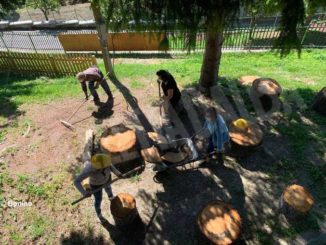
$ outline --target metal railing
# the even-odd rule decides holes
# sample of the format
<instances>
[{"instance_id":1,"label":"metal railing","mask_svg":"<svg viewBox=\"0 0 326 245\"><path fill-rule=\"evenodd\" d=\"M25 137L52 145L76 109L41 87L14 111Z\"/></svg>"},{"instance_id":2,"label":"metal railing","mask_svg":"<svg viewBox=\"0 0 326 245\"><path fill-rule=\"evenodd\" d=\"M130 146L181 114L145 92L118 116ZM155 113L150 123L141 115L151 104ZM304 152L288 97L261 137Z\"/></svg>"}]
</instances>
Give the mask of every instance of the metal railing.
<instances>
[{"instance_id":1,"label":"metal railing","mask_svg":"<svg viewBox=\"0 0 326 245\"><path fill-rule=\"evenodd\" d=\"M30 31L18 32L14 31L8 32L0 32L0 51L7 51L32 52L36 53L40 52L51 53L63 53L65 52L58 38L59 34L69 33L78 34L96 33L95 30L73 30L69 31ZM235 50L270 49L273 45L279 34L278 28L273 25L265 26L259 26L252 23L250 26L237 28L227 28L224 32L224 36L223 49ZM326 48L326 20L317 19L319 20L313 20L306 26L302 26L298 27L298 32L303 48ZM187 34L176 31L171 32L167 32L167 39L169 46L169 51L184 51L187 47L187 42L188 38ZM205 32L201 32L196 35L196 43L194 51L202 51L205 46Z\"/></svg>"}]
</instances>

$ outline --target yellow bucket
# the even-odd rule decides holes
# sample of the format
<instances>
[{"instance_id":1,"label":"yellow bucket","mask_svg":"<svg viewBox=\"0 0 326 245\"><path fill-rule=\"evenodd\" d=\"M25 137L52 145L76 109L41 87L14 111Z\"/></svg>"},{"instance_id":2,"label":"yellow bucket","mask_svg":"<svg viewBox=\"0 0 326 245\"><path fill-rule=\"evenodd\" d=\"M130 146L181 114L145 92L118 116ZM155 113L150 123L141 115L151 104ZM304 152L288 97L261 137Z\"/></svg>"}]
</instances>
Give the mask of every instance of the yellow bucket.
<instances>
[{"instance_id":1,"label":"yellow bucket","mask_svg":"<svg viewBox=\"0 0 326 245\"><path fill-rule=\"evenodd\" d=\"M243 130L247 130L249 126L247 121L245 119L239 118L241 119L236 119L238 120L234 121L234 125L238 128L242 129Z\"/></svg>"}]
</instances>

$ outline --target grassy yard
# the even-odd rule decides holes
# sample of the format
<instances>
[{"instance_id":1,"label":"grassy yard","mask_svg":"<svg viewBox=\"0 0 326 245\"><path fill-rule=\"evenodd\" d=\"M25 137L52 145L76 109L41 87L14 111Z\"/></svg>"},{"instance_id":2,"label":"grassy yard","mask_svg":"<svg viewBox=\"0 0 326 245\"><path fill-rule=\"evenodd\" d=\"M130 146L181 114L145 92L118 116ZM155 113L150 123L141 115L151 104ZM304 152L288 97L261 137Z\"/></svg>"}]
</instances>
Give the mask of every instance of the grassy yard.
<instances>
[{"instance_id":1,"label":"grassy yard","mask_svg":"<svg viewBox=\"0 0 326 245\"><path fill-rule=\"evenodd\" d=\"M309 106L316 92L325 86L326 68L326 50L304 50L300 60L295 53L281 60L271 52L257 53L225 53L222 58L219 83L232 97L233 89L239 89L247 108L254 116L254 112L245 89L236 83L236 79L243 75L254 75L273 78L279 82L283 88L282 100L292 106L292 112L282 114L282 120L277 124L268 124L264 129L267 143L279 153L283 147L286 154L273 156L278 160L273 164L259 164L259 169L251 171L238 167L234 167L245 179L257 173L261 174L271 188L260 187L261 179L252 179L253 185L263 192L262 196L267 198L269 193L280 191L272 187L277 185L283 187L294 180L298 180L310 189L315 199L315 208L307 220L293 225L284 226L272 216L265 222L270 225L272 232L268 232L261 227L246 231L252 234L248 239L254 244L272 244L273 238L277 237L290 240L305 231L319 231L321 222L325 222L326 188L325 184L326 170L326 119L309 110ZM37 200L37 205L22 215L22 209L18 211L11 209L4 210L0 204L0 212L3 223L0 228L5 230L6 237L13 244L35 243L57 244L60 235L68 232L59 226L73 230L76 225L74 222L81 222L77 225L82 228L86 227L90 234L97 227L90 222L92 214L86 211L92 207L83 205L81 209L70 205L71 197L75 198L79 196L71 183L70 165L64 161L31 175L12 172L5 162L19 150L15 145L0 152L0 203L5 199L21 196L25 200ZM36 128L30 119L19 120L19 108L23 105L45 104L83 96L80 86L74 77L49 78L45 77L19 77L14 75L0 74L0 144L10 134L23 134L28 124ZM156 70L166 69L174 75L178 84L184 88L195 86L199 78L202 58L201 54L193 54L188 56L184 55L169 58L151 59L116 59L115 71L118 79L129 87L132 93L144 90L151 83L156 81ZM143 182L142 175L137 175L128 181L127 185L139 185ZM253 217L252 225L259 224L260 216L255 217L256 209L248 210L248 216ZM39 146L33 141L26 149L27 153L33 155ZM270 201L262 199L256 203L268 206ZM74 135L73 144L78 148L77 136ZM216 189L216 184L211 178L209 184ZM78 220L82 216L88 216L84 219ZM115 90L112 84L110 89ZM234 191L240 195L239 190ZM103 63L100 66L103 71ZM59 227L56 231L53 227Z\"/></svg>"},{"instance_id":2,"label":"grassy yard","mask_svg":"<svg viewBox=\"0 0 326 245\"><path fill-rule=\"evenodd\" d=\"M274 78L286 89L302 89L307 88L316 91L323 87L325 74L324 63L326 60L326 52L322 50L308 50L303 52L300 60L295 53L282 59L270 52L258 53L225 53L222 59L220 71L220 76L230 79L236 79L242 75L255 75ZM76 96L81 94L79 86L74 77L51 78L41 77L22 78L11 74L9 78L5 74L1 74L0 95L1 105L6 99L10 99L13 104L18 105L24 103L36 103L45 102L72 96ZM149 62L140 63L140 62L116 64L114 68L119 79L123 79L128 78L131 82L131 87L136 88L146 86L145 80L156 80L155 72L160 69L167 69L174 75L179 85L186 87L191 86L196 84L199 78L202 59L201 53L187 56L177 56L170 59L163 59L153 64ZM101 70L104 70L104 65L100 63Z\"/></svg>"}]
</instances>

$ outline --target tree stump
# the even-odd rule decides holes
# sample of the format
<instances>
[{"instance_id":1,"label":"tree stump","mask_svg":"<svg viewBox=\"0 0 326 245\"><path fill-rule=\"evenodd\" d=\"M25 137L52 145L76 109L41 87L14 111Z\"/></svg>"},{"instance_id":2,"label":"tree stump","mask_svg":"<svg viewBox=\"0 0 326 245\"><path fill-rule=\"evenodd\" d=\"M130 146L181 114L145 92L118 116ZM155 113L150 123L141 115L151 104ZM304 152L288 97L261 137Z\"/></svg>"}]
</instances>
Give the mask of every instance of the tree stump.
<instances>
[{"instance_id":1,"label":"tree stump","mask_svg":"<svg viewBox=\"0 0 326 245\"><path fill-rule=\"evenodd\" d=\"M326 87L325 87L321 89L317 95L316 95L312 104L312 109L324 116L326 115Z\"/></svg>"},{"instance_id":2,"label":"tree stump","mask_svg":"<svg viewBox=\"0 0 326 245\"><path fill-rule=\"evenodd\" d=\"M254 104L255 102L256 104L257 98L260 103L264 111L267 112L273 109L274 104L274 108L278 108L278 106L280 103L279 97L282 92L282 89L279 83L273 79L269 78L259 78L255 80L254 80L250 91L250 95L253 102Z\"/></svg>"},{"instance_id":3,"label":"tree stump","mask_svg":"<svg viewBox=\"0 0 326 245\"><path fill-rule=\"evenodd\" d=\"M137 139L135 131L129 128L122 124L118 124L113 126L109 128L104 132L100 141L101 149L105 152L109 152L111 155L112 164L115 168L112 168L113 172L118 176L144 164L144 162L140 155L137 143Z\"/></svg>"},{"instance_id":4,"label":"tree stump","mask_svg":"<svg viewBox=\"0 0 326 245\"><path fill-rule=\"evenodd\" d=\"M252 85L253 81L259 78L258 76L252 75L245 75L247 76L242 76L238 79L238 83L241 85L246 85L244 86Z\"/></svg>"},{"instance_id":5,"label":"tree stump","mask_svg":"<svg viewBox=\"0 0 326 245\"><path fill-rule=\"evenodd\" d=\"M117 226L124 226L129 225L139 216L138 211L136 206L136 202L135 198L131 195L126 193L121 193L114 197L114 198L111 202L110 210L114 220Z\"/></svg>"},{"instance_id":6,"label":"tree stump","mask_svg":"<svg viewBox=\"0 0 326 245\"><path fill-rule=\"evenodd\" d=\"M202 234L209 240L214 244L221 245L231 244L239 238L241 230L241 224L242 224L240 216L237 211L231 205L221 201L216 200L209 203L200 211L197 217L197 224Z\"/></svg>"},{"instance_id":7,"label":"tree stump","mask_svg":"<svg viewBox=\"0 0 326 245\"><path fill-rule=\"evenodd\" d=\"M229 133L231 144L231 151L234 155L239 156L246 156L251 154L256 151L261 144L263 140L263 132L257 124L245 120L240 118L236 120L231 123L229 129Z\"/></svg>"},{"instance_id":8,"label":"tree stump","mask_svg":"<svg viewBox=\"0 0 326 245\"><path fill-rule=\"evenodd\" d=\"M120 153L128 150L134 146L136 142L136 135L134 131L132 130L127 130L123 132L119 132L113 135L108 135L107 137L101 138L101 146L108 151L112 153Z\"/></svg>"},{"instance_id":9,"label":"tree stump","mask_svg":"<svg viewBox=\"0 0 326 245\"><path fill-rule=\"evenodd\" d=\"M287 186L284 191L281 197L280 203L280 207L286 218L290 220L294 220L295 221L303 218L308 214L314 203L314 200L311 194L303 187L299 185L295 184L289 186Z\"/></svg>"}]
</instances>

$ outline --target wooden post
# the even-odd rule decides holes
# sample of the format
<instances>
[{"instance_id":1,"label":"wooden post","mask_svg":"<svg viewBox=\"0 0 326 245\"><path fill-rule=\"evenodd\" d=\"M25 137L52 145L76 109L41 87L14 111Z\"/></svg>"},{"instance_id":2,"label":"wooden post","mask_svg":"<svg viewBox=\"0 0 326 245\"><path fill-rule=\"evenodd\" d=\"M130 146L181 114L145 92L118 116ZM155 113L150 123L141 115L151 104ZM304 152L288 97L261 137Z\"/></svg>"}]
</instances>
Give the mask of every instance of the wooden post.
<instances>
[{"instance_id":1,"label":"wooden post","mask_svg":"<svg viewBox=\"0 0 326 245\"><path fill-rule=\"evenodd\" d=\"M90 129L86 131L85 136L85 143L84 150L82 156L82 160L84 164L89 161L91 160L92 155L93 151L94 135L93 130ZM86 190L90 190L90 182L89 177L83 180L82 185Z\"/></svg>"},{"instance_id":2,"label":"wooden post","mask_svg":"<svg viewBox=\"0 0 326 245\"><path fill-rule=\"evenodd\" d=\"M97 65L96 57L93 55L91 56L92 60L92 65Z\"/></svg>"},{"instance_id":3,"label":"wooden post","mask_svg":"<svg viewBox=\"0 0 326 245\"><path fill-rule=\"evenodd\" d=\"M54 73L57 75L59 75L59 72L56 66L54 57L52 56L54 55L49 55L49 58L51 65L52 68Z\"/></svg>"},{"instance_id":4,"label":"wooden post","mask_svg":"<svg viewBox=\"0 0 326 245\"><path fill-rule=\"evenodd\" d=\"M103 59L106 71L106 73L110 73L111 78L112 77L116 77L115 76L110 57L108 46L108 33L105 22L101 13L99 0L94 0L91 2L91 6L96 24L96 27L99 40L101 46L102 54Z\"/></svg>"},{"instance_id":5,"label":"wooden post","mask_svg":"<svg viewBox=\"0 0 326 245\"><path fill-rule=\"evenodd\" d=\"M84 150L82 156L82 160L83 162L90 161L91 159L92 154L93 150L93 145L94 135L93 130L90 129L86 131L85 136L85 143Z\"/></svg>"}]
</instances>

